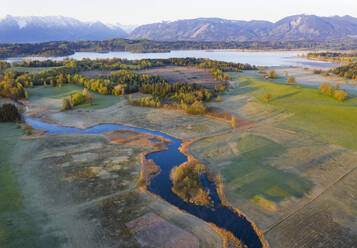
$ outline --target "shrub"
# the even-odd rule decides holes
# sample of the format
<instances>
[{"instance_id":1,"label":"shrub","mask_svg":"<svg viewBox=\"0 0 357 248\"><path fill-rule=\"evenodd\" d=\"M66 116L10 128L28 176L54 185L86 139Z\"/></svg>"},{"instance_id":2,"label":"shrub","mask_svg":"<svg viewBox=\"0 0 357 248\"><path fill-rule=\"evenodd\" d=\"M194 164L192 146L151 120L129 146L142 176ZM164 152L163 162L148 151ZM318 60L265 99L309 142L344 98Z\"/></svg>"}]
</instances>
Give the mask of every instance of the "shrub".
<instances>
[{"instance_id":1,"label":"shrub","mask_svg":"<svg viewBox=\"0 0 357 248\"><path fill-rule=\"evenodd\" d=\"M21 120L21 116L19 112L17 107L13 104L3 104L0 109L0 121L3 122L13 122Z\"/></svg>"},{"instance_id":2,"label":"shrub","mask_svg":"<svg viewBox=\"0 0 357 248\"><path fill-rule=\"evenodd\" d=\"M217 96L216 98L216 102L222 102L221 96Z\"/></svg>"},{"instance_id":3,"label":"shrub","mask_svg":"<svg viewBox=\"0 0 357 248\"><path fill-rule=\"evenodd\" d=\"M324 83L320 84L319 88L321 93L323 94L327 94L325 93L327 92L330 85L327 83Z\"/></svg>"},{"instance_id":4,"label":"shrub","mask_svg":"<svg viewBox=\"0 0 357 248\"><path fill-rule=\"evenodd\" d=\"M69 110L73 108L72 103L71 105L70 99L66 98L64 98L63 101L63 105L62 109L65 110Z\"/></svg>"},{"instance_id":5,"label":"shrub","mask_svg":"<svg viewBox=\"0 0 357 248\"><path fill-rule=\"evenodd\" d=\"M300 84L298 84L296 88L299 89L301 89L302 88Z\"/></svg>"},{"instance_id":6,"label":"shrub","mask_svg":"<svg viewBox=\"0 0 357 248\"><path fill-rule=\"evenodd\" d=\"M290 84L295 84L296 82L295 77L292 77L292 76L288 78L286 82Z\"/></svg>"},{"instance_id":7,"label":"shrub","mask_svg":"<svg viewBox=\"0 0 357 248\"><path fill-rule=\"evenodd\" d=\"M272 95L269 93L265 93L264 97L264 101L266 102L270 102L272 99Z\"/></svg>"},{"instance_id":8,"label":"shrub","mask_svg":"<svg viewBox=\"0 0 357 248\"><path fill-rule=\"evenodd\" d=\"M72 101L73 102L71 102L73 106L75 106L79 105L85 101L85 97L80 93L77 93L73 96Z\"/></svg>"},{"instance_id":9,"label":"shrub","mask_svg":"<svg viewBox=\"0 0 357 248\"><path fill-rule=\"evenodd\" d=\"M267 78L273 79L277 78L277 74L275 70L271 70L269 71L267 76L269 77Z\"/></svg>"},{"instance_id":10,"label":"shrub","mask_svg":"<svg viewBox=\"0 0 357 248\"><path fill-rule=\"evenodd\" d=\"M348 95L346 91L342 90L336 90L334 93L334 98L338 100L339 101L344 101Z\"/></svg>"},{"instance_id":11,"label":"shrub","mask_svg":"<svg viewBox=\"0 0 357 248\"><path fill-rule=\"evenodd\" d=\"M32 127L30 125L27 125L24 127L25 135L32 135Z\"/></svg>"},{"instance_id":12,"label":"shrub","mask_svg":"<svg viewBox=\"0 0 357 248\"><path fill-rule=\"evenodd\" d=\"M207 109L205 105L201 102L199 101L195 101L191 106L184 104L183 108L186 113L196 115L200 115L206 113Z\"/></svg>"},{"instance_id":13,"label":"shrub","mask_svg":"<svg viewBox=\"0 0 357 248\"><path fill-rule=\"evenodd\" d=\"M227 89L227 85L225 84L219 84L214 86L214 91L219 92L223 92Z\"/></svg>"}]
</instances>

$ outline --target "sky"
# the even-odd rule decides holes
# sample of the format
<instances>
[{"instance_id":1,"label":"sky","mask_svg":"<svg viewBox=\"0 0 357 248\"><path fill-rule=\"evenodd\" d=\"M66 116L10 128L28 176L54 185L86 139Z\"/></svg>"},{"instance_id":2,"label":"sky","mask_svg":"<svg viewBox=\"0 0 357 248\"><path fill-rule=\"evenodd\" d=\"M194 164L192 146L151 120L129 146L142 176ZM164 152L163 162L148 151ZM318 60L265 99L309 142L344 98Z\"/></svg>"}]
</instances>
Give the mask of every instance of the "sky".
<instances>
[{"instance_id":1,"label":"sky","mask_svg":"<svg viewBox=\"0 0 357 248\"><path fill-rule=\"evenodd\" d=\"M237 20L266 20L275 22L282 18L290 15L303 14L313 14L321 16L346 15L357 17L357 0L268 0L172 0L59 0L0 0L1 5L0 12L0 18L7 15L22 16L50 16L57 15L71 17L84 21L101 21L105 23L133 25L138 25L164 21L172 21L180 19L187 19L203 17L216 17Z\"/></svg>"}]
</instances>

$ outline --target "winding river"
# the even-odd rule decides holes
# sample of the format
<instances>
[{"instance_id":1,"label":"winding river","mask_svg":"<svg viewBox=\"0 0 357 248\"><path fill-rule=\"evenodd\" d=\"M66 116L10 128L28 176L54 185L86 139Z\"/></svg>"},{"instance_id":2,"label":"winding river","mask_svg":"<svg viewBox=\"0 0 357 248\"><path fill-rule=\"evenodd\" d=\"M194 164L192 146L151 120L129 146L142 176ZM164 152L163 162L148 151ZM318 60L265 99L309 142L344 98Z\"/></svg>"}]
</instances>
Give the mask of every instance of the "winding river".
<instances>
[{"instance_id":1,"label":"winding river","mask_svg":"<svg viewBox=\"0 0 357 248\"><path fill-rule=\"evenodd\" d=\"M79 129L72 127L66 127L55 124L46 123L37 119L29 118L25 118L26 122L36 129L44 130L46 134L61 134L70 133L93 134L99 134L110 131L119 130L128 130L140 133L145 133L164 138L171 141L165 145L169 149L151 153L146 156L146 159L151 159L161 168L161 172L153 178L147 188L151 192L159 196L166 201L175 206L207 222L213 223L217 226L231 232L246 245L250 248L259 248L263 246L259 237L249 221L243 216L238 215L234 210L221 204L214 184L208 180L205 175L200 176L205 189L209 189L211 199L214 204L208 207L204 206L199 206L185 202L171 191L171 187L170 172L172 168L181 164L187 161L187 157L179 151L182 142L181 140L158 131L153 131L140 128L131 127L117 124L101 124L85 129Z\"/></svg>"}]
</instances>

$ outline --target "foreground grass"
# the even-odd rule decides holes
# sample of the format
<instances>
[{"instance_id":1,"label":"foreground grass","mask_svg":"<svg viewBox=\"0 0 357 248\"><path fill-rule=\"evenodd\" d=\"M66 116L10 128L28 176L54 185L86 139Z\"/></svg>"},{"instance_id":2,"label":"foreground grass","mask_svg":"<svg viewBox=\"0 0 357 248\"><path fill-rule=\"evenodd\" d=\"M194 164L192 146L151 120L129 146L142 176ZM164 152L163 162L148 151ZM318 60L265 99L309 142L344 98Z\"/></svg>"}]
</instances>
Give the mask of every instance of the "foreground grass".
<instances>
[{"instance_id":1,"label":"foreground grass","mask_svg":"<svg viewBox=\"0 0 357 248\"><path fill-rule=\"evenodd\" d=\"M25 207L23 198L18 183L15 179L14 170L14 166L11 162L11 158L17 139L22 135L23 131L17 128L15 124L11 123L0 123L0 138L1 142L0 157L1 157L0 164L0 248L7 248L30 247L58 247L59 240L49 235L44 235L40 232L41 228L39 223L46 220L46 217L38 213L29 210Z\"/></svg>"},{"instance_id":2,"label":"foreground grass","mask_svg":"<svg viewBox=\"0 0 357 248\"><path fill-rule=\"evenodd\" d=\"M41 86L42 87L37 87L29 89L29 93L30 101L34 101L44 105L46 105L46 100L48 99L53 100L57 100L55 105L59 105L56 107L61 108L62 106L62 99L83 91L83 88L79 86L71 84L61 86L61 88L48 86L46 88ZM110 96L103 95L93 92L91 92L95 95L95 99L92 105L88 103L79 105L74 108L79 109L101 109L106 108L115 104L119 101L120 97L110 95Z\"/></svg>"},{"instance_id":3,"label":"foreground grass","mask_svg":"<svg viewBox=\"0 0 357 248\"><path fill-rule=\"evenodd\" d=\"M356 140L357 134L357 129L354 127L357 122L357 97L353 96L349 96L344 102L339 102L331 97L320 94L319 89L304 87L298 90L296 85L286 85L283 79L279 79L271 81L259 79L259 75L252 73L242 73L239 78L240 86L234 92L234 94L242 94L251 95L263 102L264 94L268 93L272 94L273 98L271 102L267 103L272 105L283 111L294 114L293 116L284 120L278 124L279 127L286 128L297 131L304 131L319 136L328 142L338 144L348 148L357 149L357 144Z\"/></svg>"}]
</instances>

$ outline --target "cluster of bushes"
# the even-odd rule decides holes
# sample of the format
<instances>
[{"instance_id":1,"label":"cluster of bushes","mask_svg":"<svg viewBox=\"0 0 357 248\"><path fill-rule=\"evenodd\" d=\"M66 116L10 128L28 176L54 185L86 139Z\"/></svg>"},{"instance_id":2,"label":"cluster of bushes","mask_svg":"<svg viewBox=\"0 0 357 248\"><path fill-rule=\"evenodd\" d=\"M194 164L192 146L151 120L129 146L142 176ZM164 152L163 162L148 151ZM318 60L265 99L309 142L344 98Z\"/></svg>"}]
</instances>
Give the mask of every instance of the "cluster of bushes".
<instances>
[{"instance_id":1,"label":"cluster of bushes","mask_svg":"<svg viewBox=\"0 0 357 248\"><path fill-rule=\"evenodd\" d=\"M331 85L327 83L323 83L318 87L320 88L320 92L325 95L333 97L337 100L339 101L343 101L346 99L348 95L346 91L342 90L337 90L336 87Z\"/></svg>"},{"instance_id":2,"label":"cluster of bushes","mask_svg":"<svg viewBox=\"0 0 357 248\"><path fill-rule=\"evenodd\" d=\"M170 177L172 181L173 186L172 187L172 191L182 199L187 202L193 203L197 205L210 205L211 201L209 196L209 192L205 191L201 181L200 180L202 174L206 173L206 168L202 165L197 163L191 162L192 163L187 163L177 167L174 167L171 172Z\"/></svg>"},{"instance_id":3,"label":"cluster of bushes","mask_svg":"<svg viewBox=\"0 0 357 248\"><path fill-rule=\"evenodd\" d=\"M219 81L217 80L223 81L232 80L232 79L228 74L224 73L223 72L222 70L218 69L211 69L210 73L214 76L215 80Z\"/></svg>"},{"instance_id":4,"label":"cluster of bushes","mask_svg":"<svg viewBox=\"0 0 357 248\"><path fill-rule=\"evenodd\" d=\"M93 93L90 93L85 87L84 90L83 89L82 93L77 93L74 95L72 95L68 98L64 98L63 101L63 110L69 110L76 106L77 106L84 103L90 103L92 106L95 97Z\"/></svg>"},{"instance_id":5,"label":"cluster of bushes","mask_svg":"<svg viewBox=\"0 0 357 248\"><path fill-rule=\"evenodd\" d=\"M21 119L21 115L19 112L18 108L13 104L3 104L0 108L0 122L13 122L20 121Z\"/></svg>"},{"instance_id":6,"label":"cluster of bushes","mask_svg":"<svg viewBox=\"0 0 357 248\"><path fill-rule=\"evenodd\" d=\"M344 78L357 80L357 62L353 62L355 63L351 63L337 67L332 69L332 72L337 75Z\"/></svg>"},{"instance_id":7,"label":"cluster of bushes","mask_svg":"<svg viewBox=\"0 0 357 248\"><path fill-rule=\"evenodd\" d=\"M289 84L295 84L296 82L296 81L295 77L292 76L288 77L289 78L285 81Z\"/></svg>"},{"instance_id":8,"label":"cluster of bushes","mask_svg":"<svg viewBox=\"0 0 357 248\"><path fill-rule=\"evenodd\" d=\"M194 115L202 115L206 113L207 111L207 107L200 101L195 101L195 102L190 105L191 104L187 104L183 103L182 102L181 107L185 112L186 113Z\"/></svg>"},{"instance_id":9,"label":"cluster of bushes","mask_svg":"<svg viewBox=\"0 0 357 248\"><path fill-rule=\"evenodd\" d=\"M157 107L157 108L161 107L161 103L158 99L148 98L150 97L147 97L143 98L139 98L135 100L130 100L129 103L135 106L148 107Z\"/></svg>"}]
</instances>

